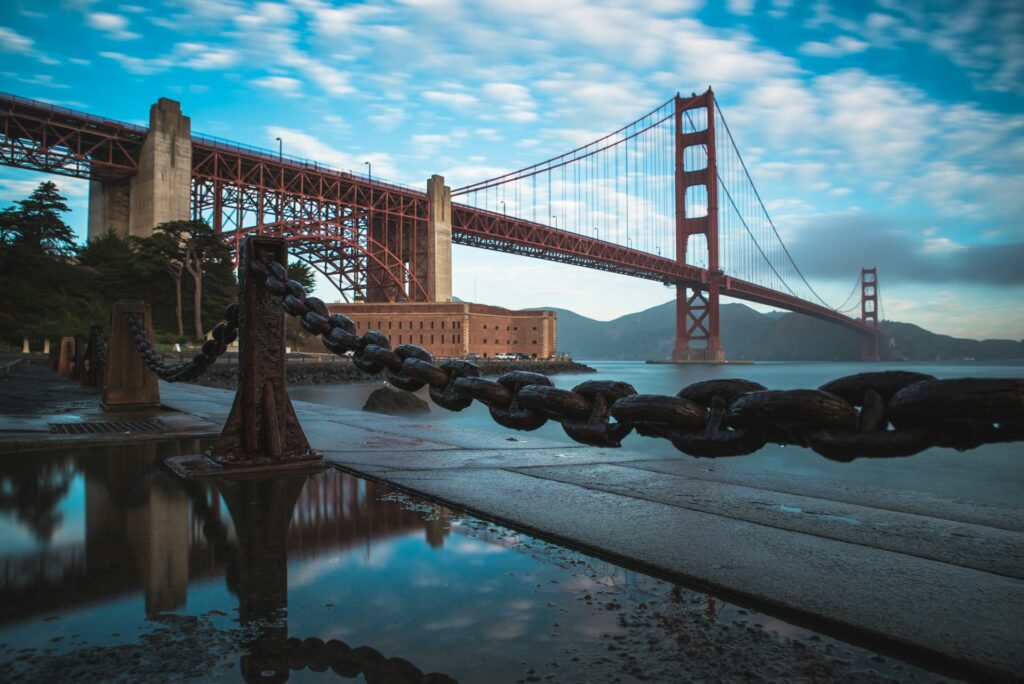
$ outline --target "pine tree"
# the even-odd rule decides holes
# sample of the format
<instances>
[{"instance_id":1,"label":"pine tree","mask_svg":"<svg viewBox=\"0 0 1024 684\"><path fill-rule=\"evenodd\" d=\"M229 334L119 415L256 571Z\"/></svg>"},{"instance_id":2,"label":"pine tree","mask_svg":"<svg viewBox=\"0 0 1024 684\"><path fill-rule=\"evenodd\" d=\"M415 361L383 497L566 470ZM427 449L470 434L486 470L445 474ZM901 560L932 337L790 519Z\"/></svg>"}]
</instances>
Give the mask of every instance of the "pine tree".
<instances>
[{"instance_id":1,"label":"pine tree","mask_svg":"<svg viewBox=\"0 0 1024 684\"><path fill-rule=\"evenodd\" d=\"M54 257L64 257L72 255L75 250L75 239L72 229L63 221L61 214L70 211L65 198L59 192L56 184L50 181L45 181L39 185L28 198L15 203L16 207L5 210L0 221L0 231L4 236L4 243L9 242L12 248L27 255L44 255Z\"/></svg>"}]
</instances>

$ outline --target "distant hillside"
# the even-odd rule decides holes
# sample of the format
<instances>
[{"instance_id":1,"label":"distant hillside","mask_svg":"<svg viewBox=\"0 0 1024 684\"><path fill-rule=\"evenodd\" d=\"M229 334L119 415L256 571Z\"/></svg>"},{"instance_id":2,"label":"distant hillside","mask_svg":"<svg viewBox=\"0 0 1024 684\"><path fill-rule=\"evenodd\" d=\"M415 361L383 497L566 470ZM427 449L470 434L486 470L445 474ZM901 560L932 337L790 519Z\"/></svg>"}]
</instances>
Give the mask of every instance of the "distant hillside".
<instances>
[{"instance_id":1,"label":"distant hillside","mask_svg":"<svg viewBox=\"0 0 1024 684\"><path fill-rule=\"evenodd\" d=\"M742 304L730 303L721 306L721 326L722 340L730 359L827 361L832 360L855 360L860 357L861 337L856 333L829 323L798 314L773 312L762 314ZM594 320L564 309L558 309L558 348L582 359L663 359L670 355L674 340L675 304L671 302L606 322ZM1024 360L1024 341L960 339L933 333L915 325L895 322L882 322L881 329L892 341L892 346L882 350L883 359L916 360Z\"/></svg>"}]
</instances>

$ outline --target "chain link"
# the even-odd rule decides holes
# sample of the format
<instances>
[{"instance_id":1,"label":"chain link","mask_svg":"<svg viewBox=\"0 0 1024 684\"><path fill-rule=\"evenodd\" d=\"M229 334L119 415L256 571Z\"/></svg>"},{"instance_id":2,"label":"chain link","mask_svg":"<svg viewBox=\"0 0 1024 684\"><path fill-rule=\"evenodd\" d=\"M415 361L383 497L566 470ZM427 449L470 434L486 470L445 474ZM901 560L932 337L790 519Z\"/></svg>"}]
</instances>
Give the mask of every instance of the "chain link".
<instances>
[{"instance_id":1,"label":"chain link","mask_svg":"<svg viewBox=\"0 0 1024 684\"><path fill-rule=\"evenodd\" d=\"M153 347L145 328L134 314L125 314L135 344L144 362L159 378L168 382L177 382L194 380L198 377L225 352L228 346L237 339L239 309L237 304L232 304L227 307L224 320L218 323L211 331L211 338L204 343L201 351L188 362L167 365L163 358Z\"/></svg>"},{"instance_id":2,"label":"chain link","mask_svg":"<svg viewBox=\"0 0 1024 684\"><path fill-rule=\"evenodd\" d=\"M705 458L752 454L769 442L806 446L828 459L847 462L859 457L903 457L937 446L966 450L986 443L1024 441L1024 379L978 379L938 380L929 375L900 371L870 372L838 378L816 389L770 390L755 382L739 379L701 381L690 385L675 396L640 394L629 384L615 381L587 381L570 390L557 388L542 374L514 370L493 380L481 378L478 366L462 360L448 360L436 366L429 351L409 343L392 350L390 340L377 330L357 335L355 322L343 314L330 315L325 303L305 292L280 263L253 261L251 272L265 278L266 289L282 298L283 309L299 319L304 330L320 336L326 348L339 356L351 352L356 366L371 375L386 370L389 383L411 392L428 385L431 399L442 408L458 412L476 400L486 405L496 423L517 430L536 430L551 419L560 423L568 436L579 443L616 448L629 433L667 439L681 452Z\"/></svg>"}]
</instances>

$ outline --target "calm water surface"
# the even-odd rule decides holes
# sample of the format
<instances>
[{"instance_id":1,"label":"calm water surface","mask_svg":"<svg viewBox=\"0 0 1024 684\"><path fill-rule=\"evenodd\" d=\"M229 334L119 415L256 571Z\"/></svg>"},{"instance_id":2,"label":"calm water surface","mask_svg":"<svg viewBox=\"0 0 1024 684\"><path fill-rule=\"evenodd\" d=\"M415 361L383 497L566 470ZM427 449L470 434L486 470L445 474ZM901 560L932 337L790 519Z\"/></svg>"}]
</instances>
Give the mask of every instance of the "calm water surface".
<instances>
[{"instance_id":1,"label":"calm water surface","mask_svg":"<svg viewBox=\"0 0 1024 684\"><path fill-rule=\"evenodd\" d=\"M846 464L826 460L806 448L769 445L755 454L721 461L729 466L820 477L857 484L864 484L1018 506L1024 501L1024 464L1021 444L997 444L965 452L937 448L903 459L862 459ZM551 376L555 386L569 388L589 379L615 379L630 383L641 393L674 394L692 382L714 378L748 378L773 389L813 388L844 375L879 370L912 370L942 378L965 377L1024 377L1024 364L951 364L769 363L729 366L690 366L656 365L627 361L582 361L598 370L597 374ZM476 402L460 413L451 413L433 405L427 419L484 430L501 432L527 440L533 435L549 440L570 441L557 423L550 422L533 433L519 433L500 427L491 420L486 407ZM289 388L293 399L356 409L361 408L368 394L381 383L305 386ZM623 448L657 456L674 452L669 442L641 437L634 433L624 441ZM427 398L426 389L418 393Z\"/></svg>"},{"instance_id":2,"label":"calm water surface","mask_svg":"<svg viewBox=\"0 0 1024 684\"><path fill-rule=\"evenodd\" d=\"M311 475L196 483L175 479L160 464L164 457L200 451L207 444L188 441L5 456L0 459L0 676L4 682L116 681L133 682L188 681L537 682L733 681L760 677L777 681L934 681L938 678L910 666L713 597L406 496L393 489L329 469Z\"/></svg>"}]
</instances>

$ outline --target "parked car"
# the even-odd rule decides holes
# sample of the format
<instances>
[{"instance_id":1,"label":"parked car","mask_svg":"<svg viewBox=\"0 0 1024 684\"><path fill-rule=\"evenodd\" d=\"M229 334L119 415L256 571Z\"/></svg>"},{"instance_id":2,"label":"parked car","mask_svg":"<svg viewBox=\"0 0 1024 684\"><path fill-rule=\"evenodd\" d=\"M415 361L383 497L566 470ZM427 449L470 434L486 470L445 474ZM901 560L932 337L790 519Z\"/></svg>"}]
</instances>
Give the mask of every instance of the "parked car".
<instances>
[{"instance_id":1,"label":"parked car","mask_svg":"<svg viewBox=\"0 0 1024 684\"><path fill-rule=\"evenodd\" d=\"M495 358L501 360L517 360L518 356L512 352L502 352L495 355Z\"/></svg>"},{"instance_id":2,"label":"parked car","mask_svg":"<svg viewBox=\"0 0 1024 684\"><path fill-rule=\"evenodd\" d=\"M516 358L522 360L531 360L531 359L530 355L523 353L515 353Z\"/></svg>"},{"instance_id":3,"label":"parked car","mask_svg":"<svg viewBox=\"0 0 1024 684\"><path fill-rule=\"evenodd\" d=\"M480 361L480 356L475 353L467 353L463 358L467 361L475 362Z\"/></svg>"}]
</instances>

